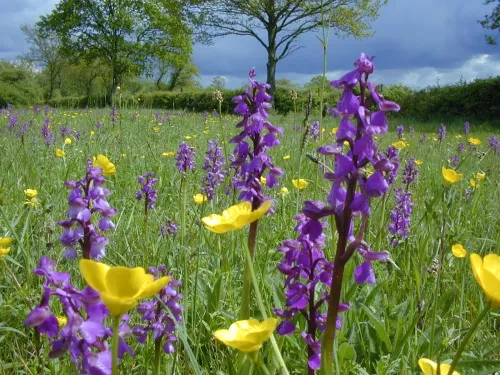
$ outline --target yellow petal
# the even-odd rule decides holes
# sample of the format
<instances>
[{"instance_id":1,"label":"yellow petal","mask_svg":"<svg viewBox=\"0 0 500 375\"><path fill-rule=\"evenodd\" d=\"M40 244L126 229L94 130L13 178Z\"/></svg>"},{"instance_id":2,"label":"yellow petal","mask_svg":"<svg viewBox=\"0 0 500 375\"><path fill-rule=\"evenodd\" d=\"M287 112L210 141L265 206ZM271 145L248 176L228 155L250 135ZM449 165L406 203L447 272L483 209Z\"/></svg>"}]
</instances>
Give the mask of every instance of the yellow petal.
<instances>
[{"instance_id":1,"label":"yellow petal","mask_svg":"<svg viewBox=\"0 0 500 375\"><path fill-rule=\"evenodd\" d=\"M482 279L482 283L483 289L487 297L487 300L491 300L493 308L494 307L500 306L500 256L493 254L489 254L484 257L483 262Z\"/></svg>"},{"instance_id":2,"label":"yellow petal","mask_svg":"<svg viewBox=\"0 0 500 375\"><path fill-rule=\"evenodd\" d=\"M0 259L4 258L6 256L10 253L10 247L6 248L4 248L0 247Z\"/></svg>"},{"instance_id":3,"label":"yellow petal","mask_svg":"<svg viewBox=\"0 0 500 375\"><path fill-rule=\"evenodd\" d=\"M201 204L205 203L208 199L209 198L205 195L199 193L194 196L193 195L193 199L197 204Z\"/></svg>"},{"instance_id":4,"label":"yellow petal","mask_svg":"<svg viewBox=\"0 0 500 375\"><path fill-rule=\"evenodd\" d=\"M247 353L254 352L260 349L261 346L255 344L244 340L238 340L230 330L223 329L215 332L214 335L217 339L226 345L233 348L237 349L242 352Z\"/></svg>"},{"instance_id":5,"label":"yellow petal","mask_svg":"<svg viewBox=\"0 0 500 375\"><path fill-rule=\"evenodd\" d=\"M138 303L137 299L124 299L113 296L106 293L101 293L100 297L110 312L111 316L116 317L125 314L137 305Z\"/></svg>"},{"instance_id":6,"label":"yellow petal","mask_svg":"<svg viewBox=\"0 0 500 375\"><path fill-rule=\"evenodd\" d=\"M106 274L110 268L109 266L102 263L96 262L92 260L86 259L81 259L79 263L81 272L87 284L92 288L102 294L107 291L105 282L105 278Z\"/></svg>"},{"instance_id":7,"label":"yellow petal","mask_svg":"<svg viewBox=\"0 0 500 375\"><path fill-rule=\"evenodd\" d=\"M10 237L0 237L0 248L4 248L10 246L12 242L12 238Z\"/></svg>"},{"instance_id":8,"label":"yellow petal","mask_svg":"<svg viewBox=\"0 0 500 375\"><path fill-rule=\"evenodd\" d=\"M153 275L147 274L142 267L130 268L118 266L119 267L110 267L105 276L104 282L105 284L107 293L115 297L127 299L128 298L139 298L135 296L140 294L147 284L152 283L154 279Z\"/></svg>"},{"instance_id":9,"label":"yellow petal","mask_svg":"<svg viewBox=\"0 0 500 375\"><path fill-rule=\"evenodd\" d=\"M235 229L234 224L235 223L230 223L225 221L221 215L213 214L210 215L201 219L202 223L204 224L206 228L216 233L220 234L225 233L234 229Z\"/></svg>"},{"instance_id":10,"label":"yellow petal","mask_svg":"<svg viewBox=\"0 0 500 375\"><path fill-rule=\"evenodd\" d=\"M482 273L483 261L481 257L477 254L473 253L472 255L471 253L470 260L471 264L473 273L476 280L478 284L482 287Z\"/></svg>"},{"instance_id":11,"label":"yellow petal","mask_svg":"<svg viewBox=\"0 0 500 375\"><path fill-rule=\"evenodd\" d=\"M168 284L170 280L170 276L166 276L147 284L137 297L138 298L147 298L155 295L164 287Z\"/></svg>"},{"instance_id":12,"label":"yellow petal","mask_svg":"<svg viewBox=\"0 0 500 375\"><path fill-rule=\"evenodd\" d=\"M419 365L424 375L437 375L437 363L434 362L426 358L421 358L418 362ZM450 369L450 365L446 364L441 364L440 367L440 371L441 375L448 375L449 369ZM450 375L459 375L461 374L455 371Z\"/></svg>"},{"instance_id":13,"label":"yellow petal","mask_svg":"<svg viewBox=\"0 0 500 375\"><path fill-rule=\"evenodd\" d=\"M33 198L37 196L38 194L37 190L35 189L26 189L25 191L24 189L24 194L25 194L27 198Z\"/></svg>"},{"instance_id":14,"label":"yellow petal","mask_svg":"<svg viewBox=\"0 0 500 375\"><path fill-rule=\"evenodd\" d=\"M456 244L452 246L452 252L455 257L459 258L463 258L466 256L467 252L465 248L460 244Z\"/></svg>"},{"instance_id":15,"label":"yellow petal","mask_svg":"<svg viewBox=\"0 0 500 375\"><path fill-rule=\"evenodd\" d=\"M479 180L483 180L485 177L485 173L481 173L479 172L475 174L475 179Z\"/></svg>"}]
</instances>

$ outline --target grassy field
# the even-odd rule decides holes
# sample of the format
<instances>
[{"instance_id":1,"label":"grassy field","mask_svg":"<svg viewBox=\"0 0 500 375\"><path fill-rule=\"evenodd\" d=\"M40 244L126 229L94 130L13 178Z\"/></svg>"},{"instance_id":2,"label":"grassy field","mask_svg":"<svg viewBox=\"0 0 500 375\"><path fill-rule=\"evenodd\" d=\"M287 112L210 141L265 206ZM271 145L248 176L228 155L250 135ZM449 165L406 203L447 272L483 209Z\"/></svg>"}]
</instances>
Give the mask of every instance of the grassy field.
<instances>
[{"instance_id":1,"label":"grassy field","mask_svg":"<svg viewBox=\"0 0 500 375\"><path fill-rule=\"evenodd\" d=\"M106 232L110 240L103 262L112 265L149 267L165 264L174 278L183 281L184 322L179 327L175 354L163 354L161 374L234 374L239 354L214 340L213 332L238 320L245 258L244 249L248 228L219 236L205 229L199 219L212 213L218 213L238 201L233 193L226 195L224 186L220 187L213 200L199 206L192 197L201 191L202 167L208 140L220 139L231 154L234 147L228 140L237 133L238 118L230 115L217 116L130 108L117 111L119 119L112 125L110 110L52 110L48 113L15 110L19 123L9 130L9 116L5 112L0 118L0 236L14 238L10 253L0 263L0 374L79 374L67 355L54 360L48 358L49 345L47 339L24 327L25 318L41 300L43 278L32 273L43 255L57 261L57 270L71 274L73 285L84 288L77 260L64 258L64 248L59 241L63 229L55 223L65 218L68 207L66 180L78 180L84 177L88 158L103 153L116 167L116 175L107 178L106 187L112 192L107 201L118 210L113 219L116 229ZM462 132L463 121L447 122L447 134L443 142L436 139L440 123L420 123L399 118L390 120L390 132L378 138L380 151L398 140L396 125L404 124L406 146L399 151L400 175L385 197L374 201L365 239L373 249L390 251L392 261L375 263L376 285L357 285L353 279L353 268L363 260L357 254L347 266L341 301L351 302L351 308L342 315L344 321L336 342L337 354L335 363L337 374L419 374L417 361L423 357L444 361L451 360L463 336L485 305L483 292L474 279L468 257L470 253L500 254L500 158L488 146L488 138L500 132L485 125L472 123L469 136L481 140L481 144L471 148ZM325 200L331 187L318 166L305 155L315 155L318 146L335 142L331 131L338 124L329 116L322 122L320 141L309 140L300 154L304 129L299 129L302 114L284 116L273 115L270 122L285 129L279 145L270 151L275 164L286 172L277 189L264 188L264 194L274 198L274 214L263 217L259 222L254 267L267 313L284 306L283 277L276 268L283 256L276 251L285 239L296 238L294 217L307 199ZM465 350L458 370L463 374L490 374L500 371L500 312L497 308L488 315ZM401 173L410 158L420 161L418 180L410 187L414 204L409 237L394 248L392 234L387 230L394 203L394 188L402 186ZM276 338L291 375L307 372L307 348L300 334L306 324L299 319L295 334ZM126 339L136 356L127 355L120 365L123 374L149 374L155 345L151 337L142 345L131 336ZM144 202L136 201L137 176L153 171L157 178L158 200L144 221ZM174 154L182 141L195 148L196 168L187 174L183 189ZM441 167L449 167L459 142L465 142L465 151L460 154L459 170L465 177L444 192ZM182 227L176 236L162 236L160 228L169 219ZM24 189L37 189L40 207L25 205ZM45 146L42 130L45 119L50 119L50 130L56 139L53 145ZM260 355L272 369L274 355L270 343L265 343ZM325 255L331 260L335 236L327 227ZM453 244L461 244L469 252L465 258L454 257L451 250ZM290 180L300 178L308 180L308 186L302 190L295 189ZM252 293L251 316L261 320L262 316ZM486 174L475 190L468 182L479 172ZM140 324L140 315L131 310L129 326ZM27 133L21 137L15 135L24 123L29 123ZM72 131L62 137L60 127L71 127ZM56 314L62 310L55 300L51 307ZM56 147L64 152L65 156L56 157ZM252 366L246 370L258 374L260 370ZM279 187L286 187L290 193L282 194Z\"/></svg>"}]
</instances>

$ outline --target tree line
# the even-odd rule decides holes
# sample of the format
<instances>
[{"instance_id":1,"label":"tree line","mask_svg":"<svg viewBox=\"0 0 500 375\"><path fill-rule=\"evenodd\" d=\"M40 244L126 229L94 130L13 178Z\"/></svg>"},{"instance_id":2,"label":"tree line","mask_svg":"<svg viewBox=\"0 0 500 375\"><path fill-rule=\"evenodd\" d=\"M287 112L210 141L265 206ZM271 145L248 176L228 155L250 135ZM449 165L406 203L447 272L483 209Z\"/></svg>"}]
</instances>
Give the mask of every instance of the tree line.
<instances>
[{"instance_id":1,"label":"tree line","mask_svg":"<svg viewBox=\"0 0 500 375\"><path fill-rule=\"evenodd\" d=\"M198 43L209 44L219 37L230 35L248 36L257 40L267 53L267 81L271 86L271 94L276 88L276 71L278 63L300 48L300 37L305 33L323 28L331 29L338 36L368 37L373 33L370 23L378 17L379 9L387 0L258 0L250 1L230 0L226 1L214 0L61 0L48 15L43 15L35 25L23 25L22 30L31 49L20 57L43 71L44 97L50 99L70 92L88 96L105 91L108 98L112 97L117 88L132 77L151 80L157 89L172 91L176 90L186 90L198 87L199 70L192 61L193 46ZM213 83L214 87L224 86L218 76Z\"/></svg>"}]
</instances>

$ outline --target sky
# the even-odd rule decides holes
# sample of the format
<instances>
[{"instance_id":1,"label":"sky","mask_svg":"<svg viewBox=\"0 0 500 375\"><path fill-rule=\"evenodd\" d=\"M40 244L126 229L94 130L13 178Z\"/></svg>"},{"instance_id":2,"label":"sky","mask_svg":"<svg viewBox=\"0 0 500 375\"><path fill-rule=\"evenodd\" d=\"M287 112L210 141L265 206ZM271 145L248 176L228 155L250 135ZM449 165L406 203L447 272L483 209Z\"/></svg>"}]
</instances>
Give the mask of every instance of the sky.
<instances>
[{"instance_id":1,"label":"sky","mask_svg":"<svg viewBox=\"0 0 500 375\"><path fill-rule=\"evenodd\" d=\"M485 31L477 21L491 12L492 6L485 6L483 0L391 0L380 10L380 16L373 24L374 36L359 41L352 38L339 39L332 34L328 47L327 66L327 77L332 80L352 69L352 65L361 52L375 56L376 71L372 78L374 82L386 84L402 84L415 88L422 88L438 83L442 85L455 83L462 79L469 81L478 78L500 75L500 46L491 46L485 43ZM254 66L257 70L257 79L266 80L266 51L254 38L239 36L228 36L215 39L211 45L195 45L194 50L194 61L200 71L202 85L207 86L215 75L224 77L229 88L241 87L247 80L248 71ZM0 0L0 59L13 60L29 48L19 27L24 24L34 24L40 16L50 12L58 0ZM323 58L321 46L314 32L302 36L297 43L302 47L290 56L278 63L277 78L287 78L299 84L307 83L313 76L322 74Z\"/></svg>"}]
</instances>

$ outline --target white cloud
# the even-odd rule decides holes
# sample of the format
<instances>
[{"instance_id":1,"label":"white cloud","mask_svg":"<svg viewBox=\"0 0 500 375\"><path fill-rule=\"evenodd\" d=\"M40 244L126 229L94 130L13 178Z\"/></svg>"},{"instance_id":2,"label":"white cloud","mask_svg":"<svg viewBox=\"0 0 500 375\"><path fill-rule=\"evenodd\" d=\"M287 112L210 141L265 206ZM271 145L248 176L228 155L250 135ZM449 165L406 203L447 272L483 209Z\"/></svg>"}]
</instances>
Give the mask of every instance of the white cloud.
<instances>
[{"instance_id":1,"label":"white cloud","mask_svg":"<svg viewBox=\"0 0 500 375\"><path fill-rule=\"evenodd\" d=\"M432 67L423 67L410 70L404 69L381 69L379 66L371 78L373 82L382 83L386 85L397 84L401 84L415 89L419 89L435 85L439 82L440 85L445 85L457 83L461 79L468 82L478 78L485 78L500 75L500 56L483 54L473 56L464 62L461 66L454 68L444 68L440 69ZM320 71L315 74L287 73L277 74L277 78L286 78L298 84L303 85L311 80L314 76L322 74ZM236 88L248 81L245 76L225 76L228 88ZM333 70L327 72L327 79L332 80L338 78L348 71ZM208 86L215 75L202 75L201 81L204 86ZM265 74L261 74L256 78L259 80L265 80Z\"/></svg>"}]
</instances>

